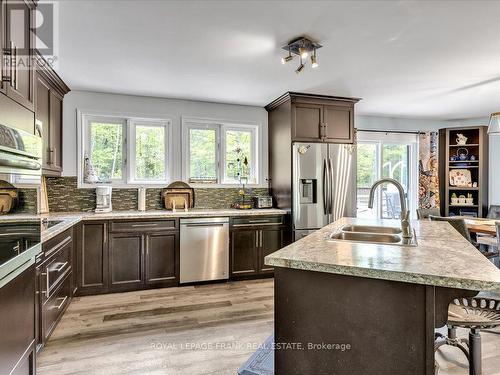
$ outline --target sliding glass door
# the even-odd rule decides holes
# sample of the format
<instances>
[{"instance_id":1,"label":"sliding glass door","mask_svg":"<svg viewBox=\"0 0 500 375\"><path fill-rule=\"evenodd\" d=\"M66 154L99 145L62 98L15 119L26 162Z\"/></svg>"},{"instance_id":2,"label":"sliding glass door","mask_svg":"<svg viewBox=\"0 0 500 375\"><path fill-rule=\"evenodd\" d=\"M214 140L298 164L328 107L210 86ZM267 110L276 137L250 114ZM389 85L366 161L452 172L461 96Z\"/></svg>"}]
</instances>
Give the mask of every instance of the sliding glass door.
<instances>
[{"instance_id":1,"label":"sliding glass door","mask_svg":"<svg viewBox=\"0 0 500 375\"><path fill-rule=\"evenodd\" d=\"M392 178L400 182L408 196L409 209L413 217L415 212L418 194L417 187L417 152L418 140L416 134L367 132L359 131L358 136L357 159L357 217L392 219L400 219L401 211L400 201L397 189L391 184L384 184L377 189L373 210L368 208L368 200L370 188L374 182L381 178Z\"/></svg>"}]
</instances>

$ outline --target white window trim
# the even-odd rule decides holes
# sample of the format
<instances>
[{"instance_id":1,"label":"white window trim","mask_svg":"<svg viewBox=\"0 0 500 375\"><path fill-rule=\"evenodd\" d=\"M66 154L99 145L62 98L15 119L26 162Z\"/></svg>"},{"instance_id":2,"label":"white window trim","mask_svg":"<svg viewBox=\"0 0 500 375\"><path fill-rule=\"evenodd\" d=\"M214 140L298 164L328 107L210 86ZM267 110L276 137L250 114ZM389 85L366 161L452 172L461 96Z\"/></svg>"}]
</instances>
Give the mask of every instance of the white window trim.
<instances>
[{"instance_id":1,"label":"white window trim","mask_svg":"<svg viewBox=\"0 0 500 375\"><path fill-rule=\"evenodd\" d=\"M217 162L219 167L217 173L219 183L189 183L196 188L222 188L241 187L240 183L224 183L224 170L223 166L220 154L225 155L222 149L225 145L223 137L223 128L232 128L236 129L247 128L254 129L254 134L256 141L254 142L255 156L255 174L256 182L244 185L249 188L267 188L266 178L263 174L262 158L258 156L264 153L264 142L263 137L262 124L254 122L243 122L231 120L218 119L190 116L182 116L181 121L181 158L182 162L181 177L183 181L189 181L189 139L188 132L189 128L198 126L205 128L212 126L220 129L218 135L218 145Z\"/></svg>"},{"instance_id":2,"label":"white window trim","mask_svg":"<svg viewBox=\"0 0 500 375\"><path fill-rule=\"evenodd\" d=\"M130 140L136 140L136 126L139 125L139 126L143 125L153 127L163 127L165 130L165 159L167 162L165 166L165 172L163 179L155 181L140 180L135 178L136 158L136 142L128 141L128 151L127 155L129 155L128 161L126 164L128 168L127 175L127 186L134 185L132 184L149 186L154 185L164 185L171 181L171 159L172 149L171 136L169 136L169 130L171 127L170 121L166 120L154 120L133 118L127 120L128 138Z\"/></svg>"},{"instance_id":3,"label":"white window trim","mask_svg":"<svg viewBox=\"0 0 500 375\"><path fill-rule=\"evenodd\" d=\"M226 132L231 130L240 131L247 131L251 132L251 136L254 141L252 144L251 155L250 160L254 161L250 168L250 175L253 179L253 182L248 185L258 185L259 181L259 171L258 148L259 138L258 127L254 125L243 125L225 124L221 124L221 156L220 173L221 177L220 179L221 183L225 185L230 184L235 184L234 180L228 179L226 175Z\"/></svg>"},{"instance_id":4,"label":"white window trim","mask_svg":"<svg viewBox=\"0 0 500 375\"><path fill-rule=\"evenodd\" d=\"M143 114L121 113L106 112L77 109L77 183L77 188L94 188L100 184L95 182L95 184L84 182L83 178L84 166L84 151L88 146L88 134L84 134L86 123L88 118L106 118L107 122L111 118L125 120L124 137L130 139L129 128L129 121L165 124L167 130L166 134L167 140L166 156L167 164L166 168L167 180L163 182L134 181L130 179L130 174L131 170L127 156L131 155L130 144L134 142L125 142L123 147L125 163L123 179L103 184L117 188L137 188L146 186L151 188L158 187L165 187L165 184L171 181L173 168L173 151L172 122L169 118L148 117Z\"/></svg>"}]
</instances>

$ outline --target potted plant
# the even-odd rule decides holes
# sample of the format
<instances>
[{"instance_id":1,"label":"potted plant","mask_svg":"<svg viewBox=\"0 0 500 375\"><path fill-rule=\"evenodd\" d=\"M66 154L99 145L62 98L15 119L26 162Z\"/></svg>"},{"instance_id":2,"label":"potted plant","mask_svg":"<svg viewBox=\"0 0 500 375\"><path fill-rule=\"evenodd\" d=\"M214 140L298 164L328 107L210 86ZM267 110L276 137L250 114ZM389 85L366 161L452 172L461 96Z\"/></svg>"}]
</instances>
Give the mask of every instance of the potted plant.
<instances>
[{"instance_id":1,"label":"potted plant","mask_svg":"<svg viewBox=\"0 0 500 375\"><path fill-rule=\"evenodd\" d=\"M451 204L455 205L458 204L458 198L456 194L457 193L453 193L451 196Z\"/></svg>"},{"instance_id":2,"label":"potted plant","mask_svg":"<svg viewBox=\"0 0 500 375\"><path fill-rule=\"evenodd\" d=\"M466 200L466 204L473 205L473 197L471 193L468 193L467 196Z\"/></svg>"}]
</instances>

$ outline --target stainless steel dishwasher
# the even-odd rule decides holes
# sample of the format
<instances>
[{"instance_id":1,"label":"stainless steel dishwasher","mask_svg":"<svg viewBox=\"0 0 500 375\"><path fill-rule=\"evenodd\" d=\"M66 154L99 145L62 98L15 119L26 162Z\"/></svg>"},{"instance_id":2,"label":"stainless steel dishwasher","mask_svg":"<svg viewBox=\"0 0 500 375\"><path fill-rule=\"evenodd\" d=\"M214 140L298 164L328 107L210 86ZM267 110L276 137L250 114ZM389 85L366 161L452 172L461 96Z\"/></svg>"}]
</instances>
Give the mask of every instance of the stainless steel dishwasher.
<instances>
[{"instance_id":1,"label":"stainless steel dishwasher","mask_svg":"<svg viewBox=\"0 0 500 375\"><path fill-rule=\"evenodd\" d=\"M229 274L229 218L192 218L180 220L180 283L203 281L227 279Z\"/></svg>"}]
</instances>

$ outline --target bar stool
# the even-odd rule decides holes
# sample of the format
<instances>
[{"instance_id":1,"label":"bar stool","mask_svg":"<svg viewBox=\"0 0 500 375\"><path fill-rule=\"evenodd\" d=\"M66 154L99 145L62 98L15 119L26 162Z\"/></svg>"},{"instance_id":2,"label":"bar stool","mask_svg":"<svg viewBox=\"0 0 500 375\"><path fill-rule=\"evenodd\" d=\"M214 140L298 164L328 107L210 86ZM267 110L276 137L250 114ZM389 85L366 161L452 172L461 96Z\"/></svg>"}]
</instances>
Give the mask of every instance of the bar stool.
<instances>
[{"instance_id":1,"label":"bar stool","mask_svg":"<svg viewBox=\"0 0 500 375\"><path fill-rule=\"evenodd\" d=\"M469 375L482 375L481 356L481 339L480 330L485 329L491 329L500 326L500 300L489 298L474 297L470 298L457 298L449 305L447 326L449 335L445 336L439 333L435 333L435 351L443 345L450 345L458 348L464 353L468 360L469 364ZM470 330L468 339L463 339L457 338L456 332L457 327L465 328Z\"/></svg>"}]
</instances>

